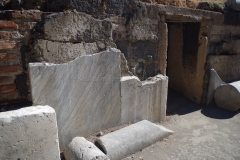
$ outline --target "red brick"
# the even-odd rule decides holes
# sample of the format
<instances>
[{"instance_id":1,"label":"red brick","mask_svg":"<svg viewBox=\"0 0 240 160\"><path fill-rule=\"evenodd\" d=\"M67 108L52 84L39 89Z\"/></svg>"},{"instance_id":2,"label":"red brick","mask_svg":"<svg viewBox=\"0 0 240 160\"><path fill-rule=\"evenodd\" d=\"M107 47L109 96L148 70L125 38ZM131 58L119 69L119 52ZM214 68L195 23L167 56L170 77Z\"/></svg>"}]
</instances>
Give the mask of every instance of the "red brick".
<instances>
[{"instance_id":1,"label":"red brick","mask_svg":"<svg viewBox=\"0 0 240 160\"><path fill-rule=\"evenodd\" d=\"M18 96L18 92L16 91L10 91L12 92L4 93L0 93L0 102L10 100L16 99Z\"/></svg>"},{"instance_id":2,"label":"red brick","mask_svg":"<svg viewBox=\"0 0 240 160\"><path fill-rule=\"evenodd\" d=\"M15 77L16 76L0 76L0 85L10 84L14 83Z\"/></svg>"},{"instance_id":3,"label":"red brick","mask_svg":"<svg viewBox=\"0 0 240 160\"><path fill-rule=\"evenodd\" d=\"M10 33L6 31L0 31L0 39L9 39L10 37Z\"/></svg>"},{"instance_id":4,"label":"red brick","mask_svg":"<svg viewBox=\"0 0 240 160\"><path fill-rule=\"evenodd\" d=\"M0 20L0 28L7 28L14 29L18 29L18 25L15 23L11 21Z\"/></svg>"},{"instance_id":5,"label":"red brick","mask_svg":"<svg viewBox=\"0 0 240 160\"><path fill-rule=\"evenodd\" d=\"M19 73L21 70L21 66L19 65L13 65L11 66L0 66L0 74L4 74L15 73Z\"/></svg>"},{"instance_id":6,"label":"red brick","mask_svg":"<svg viewBox=\"0 0 240 160\"><path fill-rule=\"evenodd\" d=\"M0 50L4 50L13 49L17 48L17 43L14 41L0 41Z\"/></svg>"},{"instance_id":7,"label":"red brick","mask_svg":"<svg viewBox=\"0 0 240 160\"><path fill-rule=\"evenodd\" d=\"M11 92L12 91L16 89L16 84L11 84L7 85L0 85L0 94L3 93Z\"/></svg>"},{"instance_id":8,"label":"red brick","mask_svg":"<svg viewBox=\"0 0 240 160\"><path fill-rule=\"evenodd\" d=\"M33 10L31 11L8 11L5 13L6 14L4 15L10 19L20 19L35 20L39 20L43 17L42 16L43 13L39 11L35 10L35 11Z\"/></svg>"},{"instance_id":9,"label":"red brick","mask_svg":"<svg viewBox=\"0 0 240 160\"><path fill-rule=\"evenodd\" d=\"M23 102L27 100L26 98L19 98L18 96L13 99L3 99L2 101L0 97L0 106L3 105L8 105L15 104ZM1 97L1 93L0 95Z\"/></svg>"},{"instance_id":10,"label":"red brick","mask_svg":"<svg viewBox=\"0 0 240 160\"><path fill-rule=\"evenodd\" d=\"M6 63L11 62L15 62L19 61L20 57L18 56L20 55L14 54L0 53L0 65L1 63L1 62L5 62Z\"/></svg>"}]
</instances>

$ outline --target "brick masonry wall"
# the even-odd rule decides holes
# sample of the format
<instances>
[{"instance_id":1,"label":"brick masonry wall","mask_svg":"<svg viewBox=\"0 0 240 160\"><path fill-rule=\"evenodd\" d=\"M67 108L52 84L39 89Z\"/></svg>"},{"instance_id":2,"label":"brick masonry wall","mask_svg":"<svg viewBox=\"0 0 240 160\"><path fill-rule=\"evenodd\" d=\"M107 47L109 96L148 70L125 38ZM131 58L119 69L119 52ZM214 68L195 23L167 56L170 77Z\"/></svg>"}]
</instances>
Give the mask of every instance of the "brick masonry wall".
<instances>
[{"instance_id":1,"label":"brick masonry wall","mask_svg":"<svg viewBox=\"0 0 240 160\"><path fill-rule=\"evenodd\" d=\"M32 29L36 26L37 22L43 18L48 13L44 13L36 10L31 10L29 11L1 11L0 14L0 106L16 103L23 102L21 101L31 100L30 94L29 83L27 72L27 65L29 61L30 47L31 39L31 35Z\"/></svg>"}]
</instances>

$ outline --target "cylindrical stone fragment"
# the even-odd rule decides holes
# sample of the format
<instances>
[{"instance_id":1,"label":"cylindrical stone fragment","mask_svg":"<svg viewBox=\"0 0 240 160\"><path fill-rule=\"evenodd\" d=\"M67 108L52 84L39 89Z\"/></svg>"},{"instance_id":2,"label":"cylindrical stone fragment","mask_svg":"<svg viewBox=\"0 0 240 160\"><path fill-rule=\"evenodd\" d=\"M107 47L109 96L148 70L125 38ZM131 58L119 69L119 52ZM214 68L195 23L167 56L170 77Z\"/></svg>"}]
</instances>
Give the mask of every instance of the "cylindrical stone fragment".
<instances>
[{"instance_id":1,"label":"cylindrical stone fragment","mask_svg":"<svg viewBox=\"0 0 240 160\"><path fill-rule=\"evenodd\" d=\"M224 84L220 86L215 90L214 95L215 102L219 107L232 111L238 111L236 110L240 109L240 81L236 81L238 82L228 83L230 84Z\"/></svg>"},{"instance_id":2,"label":"cylindrical stone fragment","mask_svg":"<svg viewBox=\"0 0 240 160\"><path fill-rule=\"evenodd\" d=\"M100 150L92 143L86 140L85 138L81 137L75 137L72 141L68 146L69 147L67 152L65 154L65 158L68 160L109 160L109 158Z\"/></svg>"},{"instance_id":3,"label":"cylindrical stone fragment","mask_svg":"<svg viewBox=\"0 0 240 160\"><path fill-rule=\"evenodd\" d=\"M96 145L100 147L108 157L112 160L119 160L124 158L143 149L172 134L173 132L160 125L157 125L146 120L144 120L134 124L103 136L97 140Z\"/></svg>"}]
</instances>

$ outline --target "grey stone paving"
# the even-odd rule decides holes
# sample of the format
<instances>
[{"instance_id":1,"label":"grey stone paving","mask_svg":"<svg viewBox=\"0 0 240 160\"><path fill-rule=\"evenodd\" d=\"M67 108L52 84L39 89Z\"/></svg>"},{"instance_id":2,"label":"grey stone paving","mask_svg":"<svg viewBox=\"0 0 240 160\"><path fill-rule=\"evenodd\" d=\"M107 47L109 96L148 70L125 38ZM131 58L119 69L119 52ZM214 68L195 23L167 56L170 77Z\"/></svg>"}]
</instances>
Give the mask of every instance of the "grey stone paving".
<instances>
[{"instance_id":1,"label":"grey stone paving","mask_svg":"<svg viewBox=\"0 0 240 160\"><path fill-rule=\"evenodd\" d=\"M137 153L126 158L126 159L130 159L159 160L201 160L205 159L212 160L240 160L240 112L231 112L217 107L213 105L211 106L198 105L190 101L178 94L170 91L170 98L168 102L168 112L167 121L160 124L167 128L174 131L175 133L167 139L165 139Z\"/></svg>"}]
</instances>

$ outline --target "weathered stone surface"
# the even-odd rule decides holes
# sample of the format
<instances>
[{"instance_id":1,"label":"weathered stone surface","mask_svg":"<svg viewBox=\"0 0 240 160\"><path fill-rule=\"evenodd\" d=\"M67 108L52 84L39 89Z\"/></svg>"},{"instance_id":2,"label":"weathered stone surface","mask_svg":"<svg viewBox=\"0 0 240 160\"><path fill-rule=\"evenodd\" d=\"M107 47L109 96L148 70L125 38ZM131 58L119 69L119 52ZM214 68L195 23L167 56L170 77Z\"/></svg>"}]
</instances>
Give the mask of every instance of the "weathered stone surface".
<instances>
[{"instance_id":1,"label":"weathered stone surface","mask_svg":"<svg viewBox=\"0 0 240 160\"><path fill-rule=\"evenodd\" d=\"M59 130L60 142L60 146L63 151L66 148L73 138L79 136L87 136L98 131L119 125L121 116L120 93L120 79L121 73L120 69L121 59L121 52L116 49L111 49L97 54L84 56L79 57L73 61L65 64L58 65L46 63L29 63L30 73L30 78L33 103L36 104L51 105L56 110Z\"/></svg>"},{"instance_id":2,"label":"weathered stone surface","mask_svg":"<svg viewBox=\"0 0 240 160\"><path fill-rule=\"evenodd\" d=\"M64 154L66 159L73 160L109 160L109 158L98 148L92 143L88 141L83 137L75 137L68 146L69 150Z\"/></svg>"},{"instance_id":3,"label":"weathered stone surface","mask_svg":"<svg viewBox=\"0 0 240 160\"><path fill-rule=\"evenodd\" d=\"M50 11L62 11L68 9L75 9L80 12L92 13L96 13L101 12L102 8L102 0L70 0L66 1L62 0L47 0L47 9Z\"/></svg>"},{"instance_id":4,"label":"weathered stone surface","mask_svg":"<svg viewBox=\"0 0 240 160\"><path fill-rule=\"evenodd\" d=\"M109 14L113 14L120 15L122 14L122 11L124 7L126 0L106 0L106 5L105 12Z\"/></svg>"},{"instance_id":5,"label":"weathered stone surface","mask_svg":"<svg viewBox=\"0 0 240 160\"><path fill-rule=\"evenodd\" d=\"M240 80L240 55L233 55L231 56L227 55L221 55L217 56L211 55L212 56L208 56L208 69L209 69L213 68L218 74L224 82L229 83L231 82Z\"/></svg>"},{"instance_id":6,"label":"weathered stone surface","mask_svg":"<svg viewBox=\"0 0 240 160\"><path fill-rule=\"evenodd\" d=\"M61 63L65 63L70 61L73 60L79 56L88 55L100 52L101 51L102 51L98 46L96 42L92 43L76 43L78 44L69 43L55 42L44 40L38 40L36 44L34 45L33 49L32 53L33 52L32 58L38 61L44 61L52 63L57 63L57 64ZM103 42L104 48L105 50L105 45Z\"/></svg>"},{"instance_id":7,"label":"weathered stone surface","mask_svg":"<svg viewBox=\"0 0 240 160\"><path fill-rule=\"evenodd\" d=\"M112 40L111 29L112 31L112 25L110 21L104 20L98 20L91 17L93 16L82 13L69 13L65 12L63 13L58 13L50 15L46 18L44 23L42 25L43 29L44 39L53 41L76 42L82 42L80 41L89 42L95 42L101 40L109 41Z\"/></svg>"},{"instance_id":8,"label":"weathered stone surface","mask_svg":"<svg viewBox=\"0 0 240 160\"><path fill-rule=\"evenodd\" d=\"M199 2L197 8L198 9L200 9L212 11L223 12L225 5L222 3L207 2Z\"/></svg>"},{"instance_id":9,"label":"weathered stone surface","mask_svg":"<svg viewBox=\"0 0 240 160\"><path fill-rule=\"evenodd\" d=\"M11 0L1 0L0 3L0 8L8 4Z\"/></svg>"},{"instance_id":10,"label":"weathered stone surface","mask_svg":"<svg viewBox=\"0 0 240 160\"><path fill-rule=\"evenodd\" d=\"M141 82L137 77L133 76L122 77L121 80L121 109L122 107L121 118L122 124L133 123L140 121L145 119L154 122L158 122L165 119L166 111L167 92L168 84L168 79L166 76L158 75L157 76Z\"/></svg>"},{"instance_id":11,"label":"weathered stone surface","mask_svg":"<svg viewBox=\"0 0 240 160\"><path fill-rule=\"evenodd\" d=\"M121 15L122 11L124 7L125 0L70 0L66 1L62 0L47 0L47 10L52 11L58 11L69 10L73 10L73 9L79 12L83 12L87 13L94 14L104 13Z\"/></svg>"},{"instance_id":12,"label":"weathered stone surface","mask_svg":"<svg viewBox=\"0 0 240 160\"><path fill-rule=\"evenodd\" d=\"M54 109L48 106L36 106L32 107L28 107L14 111L4 112L0 113L0 122L1 126L0 135L0 159L43 159L60 160L60 152L59 148L57 127L56 116Z\"/></svg>"},{"instance_id":13,"label":"weathered stone surface","mask_svg":"<svg viewBox=\"0 0 240 160\"><path fill-rule=\"evenodd\" d=\"M239 11L240 11L240 1L238 0L226 0L225 5L226 5L226 9L230 10Z\"/></svg>"},{"instance_id":14,"label":"weathered stone surface","mask_svg":"<svg viewBox=\"0 0 240 160\"><path fill-rule=\"evenodd\" d=\"M172 15L172 18L174 18L174 15L179 17L182 16L182 18L186 19L187 20L194 20L194 21L198 19L198 17L205 19L212 20L213 24L218 25L222 24L224 20L224 19L223 15L221 13L208 11L203 10L199 10L188 8L181 8L174 6L159 5L149 4L145 4L148 10L148 12L152 14L152 16L157 16L159 15L155 13L159 13L163 15ZM171 23L171 20L170 21Z\"/></svg>"},{"instance_id":15,"label":"weathered stone surface","mask_svg":"<svg viewBox=\"0 0 240 160\"><path fill-rule=\"evenodd\" d=\"M236 110L240 109L240 81L236 81L238 82L235 82L227 84L223 84L218 87L215 91L214 94L215 103L220 107L231 111L238 111Z\"/></svg>"},{"instance_id":16,"label":"weathered stone surface","mask_svg":"<svg viewBox=\"0 0 240 160\"><path fill-rule=\"evenodd\" d=\"M208 105L213 102L214 90L215 92L216 88L223 84L225 84L218 75L216 71L213 69L211 69L210 72L209 83L208 87L207 100L206 104Z\"/></svg>"},{"instance_id":17,"label":"weathered stone surface","mask_svg":"<svg viewBox=\"0 0 240 160\"><path fill-rule=\"evenodd\" d=\"M112 160L117 160L122 159L145 148L162 139L172 134L173 134L173 132L160 125L157 125L146 120L143 120L143 121L133 124L129 126L103 136L97 140L97 144L102 147L103 150L106 155Z\"/></svg>"},{"instance_id":18,"label":"weathered stone surface","mask_svg":"<svg viewBox=\"0 0 240 160\"><path fill-rule=\"evenodd\" d=\"M12 9L16 10L25 9L41 9L43 8L45 4L45 0L3 0L3 1L1 0L0 5L0 9Z\"/></svg>"},{"instance_id":19,"label":"weathered stone surface","mask_svg":"<svg viewBox=\"0 0 240 160\"><path fill-rule=\"evenodd\" d=\"M158 50L158 43L155 41L132 41L134 42L128 41L116 41L116 44L119 49L123 52L128 62L128 66L130 71L141 80L144 80L150 77L157 75L158 71L157 63L156 63L158 55L157 48Z\"/></svg>"},{"instance_id":20,"label":"weathered stone surface","mask_svg":"<svg viewBox=\"0 0 240 160\"><path fill-rule=\"evenodd\" d=\"M240 50L238 46L240 45L240 37L239 39L240 30L238 26L232 26L226 25L218 26L214 25L212 28L211 32L210 41L211 41L210 46L210 52L211 54L220 55L238 55L240 54Z\"/></svg>"}]
</instances>

